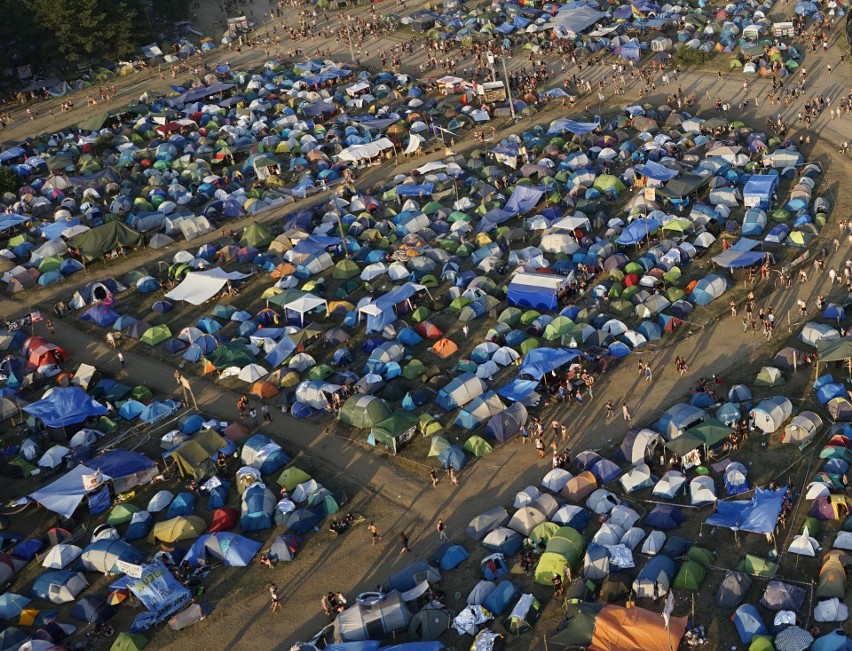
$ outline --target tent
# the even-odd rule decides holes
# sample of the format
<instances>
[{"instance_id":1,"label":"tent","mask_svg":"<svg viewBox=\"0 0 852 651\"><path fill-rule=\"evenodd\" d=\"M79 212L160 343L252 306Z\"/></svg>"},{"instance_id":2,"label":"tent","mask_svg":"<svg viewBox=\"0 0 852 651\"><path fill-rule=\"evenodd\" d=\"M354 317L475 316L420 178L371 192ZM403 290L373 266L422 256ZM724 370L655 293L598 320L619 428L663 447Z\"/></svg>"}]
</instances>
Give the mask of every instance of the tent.
<instances>
[{"instance_id":1,"label":"tent","mask_svg":"<svg viewBox=\"0 0 852 651\"><path fill-rule=\"evenodd\" d=\"M224 449L228 443L214 430L208 429L197 433L190 439L179 445L168 453L169 457L174 460L182 476L189 476L201 481L216 474L216 465L213 459L219 450Z\"/></svg>"},{"instance_id":2,"label":"tent","mask_svg":"<svg viewBox=\"0 0 852 651\"><path fill-rule=\"evenodd\" d=\"M47 396L24 407L25 412L40 419L46 427L60 428L80 423L91 417L107 415L107 408L93 399L80 387L71 386L69 387L54 387Z\"/></svg>"},{"instance_id":3,"label":"tent","mask_svg":"<svg viewBox=\"0 0 852 651\"><path fill-rule=\"evenodd\" d=\"M633 585L633 590L638 598L650 598L654 599L663 596L667 593L676 574L677 566L673 560L663 555L656 555L650 559L639 573Z\"/></svg>"},{"instance_id":4,"label":"tent","mask_svg":"<svg viewBox=\"0 0 852 651\"><path fill-rule=\"evenodd\" d=\"M134 230L119 220L113 220L73 236L68 241L68 247L79 250L83 262L90 262L101 258L108 252L141 246L145 242L142 234Z\"/></svg>"},{"instance_id":5,"label":"tent","mask_svg":"<svg viewBox=\"0 0 852 651\"><path fill-rule=\"evenodd\" d=\"M116 574L121 573L119 562L138 564L145 558L145 554L128 543L119 539L105 539L95 541L84 550L80 557L82 567L89 571L101 572L103 574Z\"/></svg>"},{"instance_id":6,"label":"tent","mask_svg":"<svg viewBox=\"0 0 852 651\"><path fill-rule=\"evenodd\" d=\"M35 578L31 591L34 597L41 598L57 604L67 603L74 600L78 594L84 590L89 585L82 573L75 572L68 570L46 571Z\"/></svg>"},{"instance_id":7,"label":"tent","mask_svg":"<svg viewBox=\"0 0 852 651\"><path fill-rule=\"evenodd\" d=\"M357 429L368 429L380 422L392 416L393 411L386 401L374 396L357 393L351 396L343 405L338 415L338 420Z\"/></svg>"},{"instance_id":8,"label":"tent","mask_svg":"<svg viewBox=\"0 0 852 651\"><path fill-rule=\"evenodd\" d=\"M510 305L551 311L556 309L558 305L558 293L564 281L563 277L551 275L523 273L517 273L510 281L507 288L507 297Z\"/></svg>"},{"instance_id":9,"label":"tent","mask_svg":"<svg viewBox=\"0 0 852 651\"><path fill-rule=\"evenodd\" d=\"M362 640L368 640L376 636L385 637L396 631L407 628L411 622L412 615L398 591L394 590L378 599L365 604L357 602L335 617L333 638L335 642L350 642Z\"/></svg>"},{"instance_id":10,"label":"tent","mask_svg":"<svg viewBox=\"0 0 852 651\"><path fill-rule=\"evenodd\" d=\"M187 553L184 559L193 566L197 565L199 559L206 558L208 555L220 560L227 566L244 567L248 565L252 559L262 547L262 544L236 534L224 532L202 535L193 545Z\"/></svg>"},{"instance_id":11,"label":"tent","mask_svg":"<svg viewBox=\"0 0 852 651\"><path fill-rule=\"evenodd\" d=\"M167 294L166 298L171 300L182 301L195 305L200 305L212 298L223 289L229 281L235 281L245 279L246 275L236 271L226 272L218 267L202 271L194 271L186 273L181 283Z\"/></svg>"},{"instance_id":12,"label":"tent","mask_svg":"<svg viewBox=\"0 0 852 651\"><path fill-rule=\"evenodd\" d=\"M152 542L171 544L178 541L197 538L202 535L207 526L205 520L199 516L191 515L186 516L178 516L155 524L150 532L149 536Z\"/></svg>"}]
</instances>

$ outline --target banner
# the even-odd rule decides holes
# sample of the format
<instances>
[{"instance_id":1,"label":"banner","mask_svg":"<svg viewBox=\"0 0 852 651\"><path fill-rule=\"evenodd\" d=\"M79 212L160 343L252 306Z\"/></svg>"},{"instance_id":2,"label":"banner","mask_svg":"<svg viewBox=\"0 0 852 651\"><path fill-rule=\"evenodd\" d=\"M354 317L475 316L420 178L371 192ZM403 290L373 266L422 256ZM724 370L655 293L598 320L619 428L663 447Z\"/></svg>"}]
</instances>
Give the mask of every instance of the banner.
<instances>
[{"instance_id":1,"label":"banner","mask_svg":"<svg viewBox=\"0 0 852 651\"><path fill-rule=\"evenodd\" d=\"M162 621L178 610L190 600L191 592L176 580L162 562L143 566L141 578L128 584L128 587L131 591L149 611L145 617L137 618L145 622L146 627Z\"/></svg>"}]
</instances>

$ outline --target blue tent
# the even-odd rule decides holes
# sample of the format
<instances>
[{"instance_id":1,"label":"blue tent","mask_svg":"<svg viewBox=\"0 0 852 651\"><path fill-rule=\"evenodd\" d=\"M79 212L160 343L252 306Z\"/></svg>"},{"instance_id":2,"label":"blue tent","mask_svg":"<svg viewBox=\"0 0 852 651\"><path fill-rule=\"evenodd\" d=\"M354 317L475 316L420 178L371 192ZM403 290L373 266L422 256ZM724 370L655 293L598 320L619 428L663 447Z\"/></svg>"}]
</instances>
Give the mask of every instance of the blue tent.
<instances>
[{"instance_id":1,"label":"blue tent","mask_svg":"<svg viewBox=\"0 0 852 651\"><path fill-rule=\"evenodd\" d=\"M756 488L755 493L751 499L746 501L735 501L719 500L716 504L716 510L707 518L706 523L710 525L743 530L751 532L764 534L774 532L777 519L783 504L785 488L772 491Z\"/></svg>"},{"instance_id":2,"label":"blue tent","mask_svg":"<svg viewBox=\"0 0 852 651\"><path fill-rule=\"evenodd\" d=\"M512 603L520 596L520 589L508 580L502 580L496 587L483 601L482 606L490 612L496 617L500 616L508 607Z\"/></svg>"},{"instance_id":3,"label":"blue tent","mask_svg":"<svg viewBox=\"0 0 852 651\"><path fill-rule=\"evenodd\" d=\"M169 519L180 516L184 516L193 514L195 510L196 496L193 492L184 491L176 495L170 504L166 514L165 519Z\"/></svg>"},{"instance_id":4,"label":"blue tent","mask_svg":"<svg viewBox=\"0 0 852 651\"><path fill-rule=\"evenodd\" d=\"M17 649L30 639L30 636L20 629L15 627L8 627L0 633L0 648L3 651L13 651Z\"/></svg>"},{"instance_id":5,"label":"blue tent","mask_svg":"<svg viewBox=\"0 0 852 651\"><path fill-rule=\"evenodd\" d=\"M769 635L768 631L758 610L753 604L743 604L738 607L733 616L733 622L743 644L749 644L756 635Z\"/></svg>"},{"instance_id":6,"label":"blue tent","mask_svg":"<svg viewBox=\"0 0 852 651\"><path fill-rule=\"evenodd\" d=\"M775 174L760 175L756 174L749 177L745 184L742 192L744 203L748 206L752 207L756 206L762 209L766 210L770 209L772 201L773 193L780 180L779 175Z\"/></svg>"},{"instance_id":7,"label":"blue tent","mask_svg":"<svg viewBox=\"0 0 852 651\"><path fill-rule=\"evenodd\" d=\"M81 320L87 321L103 327L111 326L119 317L119 314L110 307L103 304L97 304L88 308L81 316Z\"/></svg>"},{"instance_id":8,"label":"blue tent","mask_svg":"<svg viewBox=\"0 0 852 651\"><path fill-rule=\"evenodd\" d=\"M125 420L132 420L140 416L145 411L146 407L143 403L132 399L124 402L119 408L118 414Z\"/></svg>"},{"instance_id":9,"label":"blue tent","mask_svg":"<svg viewBox=\"0 0 852 651\"><path fill-rule=\"evenodd\" d=\"M145 538L153 526L153 519L150 513L146 511L140 511L133 514L124 537L128 541L139 540Z\"/></svg>"},{"instance_id":10,"label":"blue tent","mask_svg":"<svg viewBox=\"0 0 852 651\"><path fill-rule=\"evenodd\" d=\"M220 479L220 483L208 490L208 502L207 506L208 510L213 510L224 507L228 500L229 482Z\"/></svg>"},{"instance_id":11,"label":"blue tent","mask_svg":"<svg viewBox=\"0 0 852 651\"><path fill-rule=\"evenodd\" d=\"M35 539L26 539L19 542L13 547L9 553L13 556L22 560L29 561L33 559L37 553L44 549L45 545L43 541Z\"/></svg>"},{"instance_id":12,"label":"blue tent","mask_svg":"<svg viewBox=\"0 0 852 651\"><path fill-rule=\"evenodd\" d=\"M647 526L657 529L664 530L672 530L677 528L685 522L685 518L678 507L671 505L658 504L655 508L646 515L643 523Z\"/></svg>"},{"instance_id":13,"label":"blue tent","mask_svg":"<svg viewBox=\"0 0 852 651\"><path fill-rule=\"evenodd\" d=\"M290 461L283 449L266 436L262 434L254 434L243 444L242 459L252 467L258 470L264 475L274 472Z\"/></svg>"},{"instance_id":14,"label":"blue tent","mask_svg":"<svg viewBox=\"0 0 852 651\"><path fill-rule=\"evenodd\" d=\"M415 587L425 578L429 579L431 585L439 582L441 577L438 569L431 565L425 559L413 562L391 576L388 580L386 592L397 590L401 592L405 592Z\"/></svg>"},{"instance_id":15,"label":"blue tent","mask_svg":"<svg viewBox=\"0 0 852 651\"><path fill-rule=\"evenodd\" d=\"M172 400L166 400L164 401L155 401L145 407L140 414L141 420L146 423L155 423L177 412L181 406L179 402Z\"/></svg>"},{"instance_id":16,"label":"blue tent","mask_svg":"<svg viewBox=\"0 0 852 651\"><path fill-rule=\"evenodd\" d=\"M466 465L467 461L463 450L458 446L451 445L441 451L438 456L438 460L446 470L452 465L455 471L459 471Z\"/></svg>"},{"instance_id":17,"label":"blue tent","mask_svg":"<svg viewBox=\"0 0 852 651\"><path fill-rule=\"evenodd\" d=\"M78 600L71 609L71 616L81 621L96 625L101 624L108 620L115 615L115 609L101 598L93 595L88 595Z\"/></svg>"},{"instance_id":18,"label":"blue tent","mask_svg":"<svg viewBox=\"0 0 852 651\"><path fill-rule=\"evenodd\" d=\"M460 565L465 560L469 557L469 555L465 548L459 545L453 545L448 548L441 558L439 563L440 569L445 571L454 569Z\"/></svg>"},{"instance_id":19,"label":"blue tent","mask_svg":"<svg viewBox=\"0 0 852 651\"><path fill-rule=\"evenodd\" d=\"M539 380L548 373L572 361L584 353L576 349L566 348L538 348L532 350L527 353L519 370L519 374L523 375L527 375L537 380Z\"/></svg>"},{"instance_id":20,"label":"blue tent","mask_svg":"<svg viewBox=\"0 0 852 651\"><path fill-rule=\"evenodd\" d=\"M299 509L290 513L287 518L285 529L297 534L305 534L321 522L325 515L325 509L321 507L319 508L307 508Z\"/></svg>"},{"instance_id":21,"label":"blue tent","mask_svg":"<svg viewBox=\"0 0 852 651\"><path fill-rule=\"evenodd\" d=\"M493 581L508 574L509 568L504 558L499 554L495 554L487 557L480 562L480 568L482 575L485 580Z\"/></svg>"},{"instance_id":22,"label":"blue tent","mask_svg":"<svg viewBox=\"0 0 852 651\"><path fill-rule=\"evenodd\" d=\"M242 513L240 523L240 532L247 533L267 529L273 526L272 516L276 501L274 496L262 482L256 482L246 488L242 495Z\"/></svg>"},{"instance_id":23,"label":"blue tent","mask_svg":"<svg viewBox=\"0 0 852 651\"><path fill-rule=\"evenodd\" d=\"M652 217L646 218L637 218L632 222L620 233L616 239L617 243L623 245L633 245L643 241L658 230L660 226L660 220Z\"/></svg>"},{"instance_id":24,"label":"blue tent","mask_svg":"<svg viewBox=\"0 0 852 651\"><path fill-rule=\"evenodd\" d=\"M220 560L227 566L246 567L261 548L262 544L234 533L224 532L202 535L190 549L184 558L191 566L197 566L199 560L211 556Z\"/></svg>"},{"instance_id":25,"label":"blue tent","mask_svg":"<svg viewBox=\"0 0 852 651\"><path fill-rule=\"evenodd\" d=\"M27 405L22 409L27 413L40 419L46 427L59 428L80 423L93 416L100 416L108 413L106 408L86 394L84 390L79 387L55 387L47 397Z\"/></svg>"},{"instance_id":26,"label":"blue tent","mask_svg":"<svg viewBox=\"0 0 852 651\"><path fill-rule=\"evenodd\" d=\"M9 620L18 617L22 611L32 601L28 597L10 592L0 595L0 618Z\"/></svg>"}]
</instances>

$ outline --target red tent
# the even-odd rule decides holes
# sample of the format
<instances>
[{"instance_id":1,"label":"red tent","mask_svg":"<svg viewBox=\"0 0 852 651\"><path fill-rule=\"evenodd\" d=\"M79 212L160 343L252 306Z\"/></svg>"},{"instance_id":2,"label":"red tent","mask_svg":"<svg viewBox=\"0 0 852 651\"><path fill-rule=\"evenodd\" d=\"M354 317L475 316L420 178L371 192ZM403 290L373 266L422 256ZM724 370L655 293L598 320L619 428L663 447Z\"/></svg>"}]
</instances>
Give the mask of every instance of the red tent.
<instances>
[{"instance_id":1,"label":"red tent","mask_svg":"<svg viewBox=\"0 0 852 651\"><path fill-rule=\"evenodd\" d=\"M213 533L231 530L235 527L239 519L239 513L233 508L226 507L217 509L213 512L211 527L209 529L209 533Z\"/></svg>"}]
</instances>

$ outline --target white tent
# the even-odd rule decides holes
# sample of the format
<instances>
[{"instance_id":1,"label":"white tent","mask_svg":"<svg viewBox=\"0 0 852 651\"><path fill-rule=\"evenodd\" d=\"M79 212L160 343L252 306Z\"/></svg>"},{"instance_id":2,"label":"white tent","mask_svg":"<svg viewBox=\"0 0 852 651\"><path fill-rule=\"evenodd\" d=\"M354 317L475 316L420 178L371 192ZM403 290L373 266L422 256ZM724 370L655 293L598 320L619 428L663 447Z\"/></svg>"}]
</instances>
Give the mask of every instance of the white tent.
<instances>
[{"instance_id":1,"label":"white tent","mask_svg":"<svg viewBox=\"0 0 852 651\"><path fill-rule=\"evenodd\" d=\"M552 517L552 522L565 526L569 524L576 516L584 511L582 507L575 505L563 505Z\"/></svg>"},{"instance_id":2,"label":"white tent","mask_svg":"<svg viewBox=\"0 0 852 651\"><path fill-rule=\"evenodd\" d=\"M841 531L837 535L832 545L833 549L840 549L850 551L852 551L852 532Z\"/></svg>"},{"instance_id":3,"label":"white tent","mask_svg":"<svg viewBox=\"0 0 852 651\"><path fill-rule=\"evenodd\" d=\"M761 401L751 412L755 426L761 430L766 434L770 434L778 430L781 426L792 414L793 406L790 400L783 396L774 396Z\"/></svg>"},{"instance_id":4,"label":"white tent","mask_svg":"<svg viewBox=\"0 0 852 651\"><path fill-rule=\"evenodd\" d=\"M546 474L541 483L543 487L556 493L560 492L564 488L567 483L573 476L571 473L561 468L555 468Z\"/></svg>"},{"instance_id":5,"label":"white tent","mask_svg":"<svg viewBox=\"0 0 852 651\"><path fill-rule=\"evenodd\" d=\"M806 526L804 532L794 538L788 548L788 552L794 554L810 557L815 557L817 553L821 548L817 540L809 535Z\"/></svg>"},{"instance_id":6,"label":"white tent","mask_svg":"<svg viewBox=\"0 0 852 651\"><path fill-rule=\"evenodd\" d=\"M81 548L71 544L57 544L49 550L42 563L43 567L51 569L63 569L83 553Z\"/></svg>"},{"instance_id":7,"label":"white tent","mask_svg":"<svg viewBox=\"0 0 852 651\"><path fill-rule=\"evenodd\" d=\"M689 484L690 505L698 505L716 502L716 495L715 484L713 478L705 475L706 476L697 476L692 479Z\"/></svg>"},{"instance_id":8,"label":"white tent","mask_svg":"<svg viewBox=\"0 0 852 651\"><path fill-rule=\"evenodd\" d=\"M608 522L619 526L626 531L638 522L641 516L633 509L623 504L621 504L612 510L609 515Z\"/></svg>"},{"instance_id":9,"label":"white tent","mask_svg":"<svg viewBox=\"0 0 852 651\"><path fill-rule=\"evenodd\" d=\"M687 482L684 474L675 470L670 470L664 474L660 480L655 486L653 490L653 495L659 497L670 499L674 499Z\"/></svg>"},{"instance_id":10,"label":"white tent","mask_svg":"<svg viewBox=\"0 0 852 651\"><path fill-rule=\"evenodd\" d=\"M526 488L518 492L514 499L513 506L515 509L519 509L525 506L531 505L540 494L539 489L533 486L527 486Z\"/></svg>"},{"instance_id":11,"label":"white tent","mask_svg":"<svg viewBox=\"0 0 852 651\"><path fill-rule=\"evenodd\" d=\"M44 455L38 460L38 466L44 468L53 469L59 466L70 451L71 450L67 447L59 445L54 445L44 453Z\"/></svg>"},{"instance_id":12,"label":"white tent","mask_svg":"<svg viewBox=\"0 0 852 651\"><path fill-rule=\"evenodd\" d=\"M620 544L621 539L626 532L619 527L608 523L603 523L593 537L591 542L600 545L615 545Z\"/></svg>"},{"instance_id":13,"label":"white tent","mask_svg":"<svg viewBox=\"0 0 852 651\"><path fill-rule=\"evenodd\" d=\"M650 485L653 481L653 477L649 466L644 463L640 463L623 475L619 480L626 493L631 493L646 487Z\"/></svg>"},{"instance_id":14,"label":"white tent","mask_svg":"<svg viewBox=\"0 0 852 651\"><path fill-rule=\"evenodd\" d=\"M394 148L393 144L387 137L383 137L370 143L359 145L351 145L341 151L338 155L338 159L342 161L356 163L373 158L382 154L383 151Z\"/></svg>"},{"instance_id":15,"label":"white tent","mask_svg":"<svg viewBox=\"0 0 852 651\"><path fill-rule=\"evenodd\" d=\"M814 619L818 622L838 622L847 620L849 614L847 605L841 602L839 598L836 597L818 602L814 608Z\"/></svg>"},{"instance_id":16,"label":"white tent","mask_svg":"<svg viewBox=\"0 0 852 651\"><path fill-rule=\"evenodd\" d=\"M188 272L181 283L165 296L171 300L182 301L199 306L214 296L230 281L243 279L249 276L238 272L226 272L219 268L215 268L203 271Z\"/></svg>"},{"instance_id":17,"label":"white tent","mask_svg":"<svg viewBox=\"0 0 852 651\"><path fill-rule=\"evenodd\" d=\"M786 443L798 445L804 445L812 440L822 426L822 418L814 412L806 411L795 416L785 428L782 438L782 443Z\"/></svg>"},{"instance_id":18,"label":"white tent","mask_svg":"<svg viewBox=\"0 0 852 651\"><path fill-rule=\"evenodd\" d=\"M662 531L654 530L648 536L645 540L642 546L641 553L648 555L656 555L662 548L666 540L666 535Z\"/></svg>"},{"instance_id":19,"label":"white tent","mask_svg":"<svg viewBox=\"0 0 852 651\"><path fill-rule=\"evenodd\" d=\"M639 543L645 538L645 531L638 527L632 527L627 530L621 538L620 543L633 551Z\"/></svg>"},{"instance_id":20,"label":"white tent","mask_svg":"<svg viewBox=\"0 0 852 651\"><path fill-rule=\"evenodd\" d=\"M619 498L609 491L603 488L598 488L589 496L586 502L586 506L594 512L598 514L605 514L611 511L622 502Z\"/></svg>"}]
</instances>

